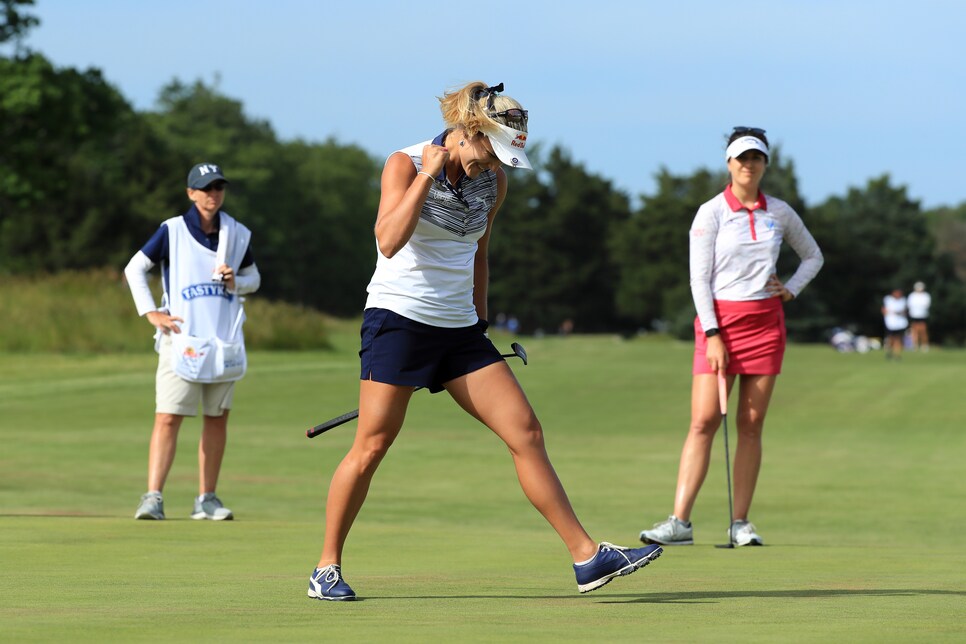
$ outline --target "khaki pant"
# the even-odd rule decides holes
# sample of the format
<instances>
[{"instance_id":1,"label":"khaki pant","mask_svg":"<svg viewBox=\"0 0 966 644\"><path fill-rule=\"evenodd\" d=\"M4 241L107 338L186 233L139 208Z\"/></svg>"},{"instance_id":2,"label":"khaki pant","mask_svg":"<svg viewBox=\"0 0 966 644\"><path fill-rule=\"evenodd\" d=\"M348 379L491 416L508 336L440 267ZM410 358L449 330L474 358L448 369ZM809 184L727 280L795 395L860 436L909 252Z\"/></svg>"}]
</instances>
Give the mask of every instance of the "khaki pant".
<instances>
[{"instance_id":1,"label":"khaki pant","mask_svg":"<svg viewBox=\"0 0 966 644\"><path fill-rule=\"evenodd\" d=\"M211 383L198 383L187 381L175 374L171 367L171 341L169 336L165 335L160 342L159 362L156 377L156 413L163 413L195 417L200 403L204 415L217 417L223 415L224 411L231 408L235 382Z\"/></svg>"}]
</instances>

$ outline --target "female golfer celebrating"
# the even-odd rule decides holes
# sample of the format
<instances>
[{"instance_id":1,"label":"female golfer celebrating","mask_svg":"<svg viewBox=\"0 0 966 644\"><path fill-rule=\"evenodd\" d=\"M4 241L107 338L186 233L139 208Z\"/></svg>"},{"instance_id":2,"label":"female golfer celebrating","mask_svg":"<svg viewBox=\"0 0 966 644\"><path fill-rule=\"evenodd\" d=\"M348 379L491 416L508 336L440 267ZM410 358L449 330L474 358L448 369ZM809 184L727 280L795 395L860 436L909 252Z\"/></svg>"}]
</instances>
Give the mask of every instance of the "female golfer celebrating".
<instances>
[{"instance_id":1,"label":"female golfer celebrating","mask_svg":"<svg viewBox=\"0 0 966 644\"><path fill-rule=\"evenodd\" d=\"M758 190L768 162L768 144L764 129L736 127L729 139L726 156L731 182L724 191L700 207L690 230L690 283L696 309L695 338L690 429L681 455L673 515L640 534L642 542L675 545L693 543L693 530L689 520L693 505L707 472L713 439L721 420L716 374L725 372L729 390L740 373L737 420L738 438L734 469L735 519L728 532L736 546L763 544L748 516L761 463L763 425L777 376L781 370L786 338L783 304L797 296L818 272L823 263L822 252L798 215L788 204ZM776 263L782 242L786 240L802 260L792 278L783 284L776 275Z\"/></svg>"},{"instance_id":2,"label":"female golfer celebrating","mask_svg":"<svg viewBox=\"0 0 966 644\"><path fill-rule=\"evenodd\" d=\"M327 499L325 540L320 560L309 581L308 597L327 600L350 600L356 597L341 573L343 545L365 498L376 469L399 433L414 387L425 387L436 393L445 389L460 406L500 437L510 450L523 492L561 537L573 558L579 592L594 590L618 576L634 572L662 554L659 546L630 549L592 541L578 520L546 454L541 426L510 368L486 336L488 271L487 250L493 222L508 189L502 165L531 168L524 151L527 138L527 111L503 92L502 84L491 88L477 81L439 99L447 129L432 140L394 152L386 162L381 181L381 198L375 228L378 258L370 285L361 334L361 378L358 428L353 445L333 474Z\"/></svg>"}]
</instances>

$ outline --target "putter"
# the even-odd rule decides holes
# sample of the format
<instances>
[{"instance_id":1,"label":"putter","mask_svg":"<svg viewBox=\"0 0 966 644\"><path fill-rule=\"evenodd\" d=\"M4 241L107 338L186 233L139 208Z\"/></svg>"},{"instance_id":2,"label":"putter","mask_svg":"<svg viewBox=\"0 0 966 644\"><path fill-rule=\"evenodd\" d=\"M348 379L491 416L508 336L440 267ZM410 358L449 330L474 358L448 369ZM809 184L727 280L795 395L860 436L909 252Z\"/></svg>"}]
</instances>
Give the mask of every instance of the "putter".
<instances>
[{"instance_id":1,"label":"putter","mask_svg":"<svg viewBox=\"0 0 966 644\"><path fill-rule=\"evenodd\" d=\"M733 508L730 465L730 456L728 439L727 418L727 382L723 371L719 370L717 375L719 399L723 425L728 496L729 508L729 527L728 531L729 541L727 544L716 545L717 548L725 548L732 549L735 547L733 533Z\"/></svg>"},{"instance_id":2,"label":"putter","mask_svg":"<svg viewBox=\"0 0 966 644\"><path fill-rule=\"evenodd\" d=\"M340 416L333 418L306 431L306 437L312 438L357 418L360 410L356 409ZM520 358L525 366L528 364L528 358L525 350L519 343L515 342L511 344L512 353L500 355L504 358L510 358L515 357ZM417 391L424 387L416 387L413 391Z\"/></svg>"}]
</instances>

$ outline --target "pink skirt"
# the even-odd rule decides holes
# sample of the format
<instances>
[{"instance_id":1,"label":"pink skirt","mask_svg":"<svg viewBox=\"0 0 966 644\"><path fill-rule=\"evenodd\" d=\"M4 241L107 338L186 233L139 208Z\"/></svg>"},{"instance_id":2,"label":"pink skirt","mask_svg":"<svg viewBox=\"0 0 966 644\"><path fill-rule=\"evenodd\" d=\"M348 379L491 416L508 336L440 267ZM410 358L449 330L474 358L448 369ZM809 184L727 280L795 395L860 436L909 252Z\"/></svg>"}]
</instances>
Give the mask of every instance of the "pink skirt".
<instances>
[{"instance_id":1,"label":"pink skirt","mask_svg":"<svg viewBox=\"0 0 966 644\"><path fill-rule=\"evenodd\" d=\"M780 296L762 300L742 301L715 300L714 305L721 336L727 349L729 358L727 374L776 375L780 373L786 344L786 332L783 305ZM697 318L694 323L695 331L695 347L693 367L693 374L712 374L706 358L707 340Z\"/></svg>"}]
</instances>

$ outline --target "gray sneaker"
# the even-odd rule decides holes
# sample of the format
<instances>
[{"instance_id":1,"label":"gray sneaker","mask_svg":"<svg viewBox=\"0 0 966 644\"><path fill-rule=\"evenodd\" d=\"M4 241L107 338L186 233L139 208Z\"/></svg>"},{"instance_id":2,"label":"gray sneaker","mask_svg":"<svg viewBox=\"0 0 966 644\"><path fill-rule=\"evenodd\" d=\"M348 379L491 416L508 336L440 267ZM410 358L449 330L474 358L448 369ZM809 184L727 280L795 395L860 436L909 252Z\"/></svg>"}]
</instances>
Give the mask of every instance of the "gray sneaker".
<instances>
[{"instance_id":1,"label":"gray sneaker","mask_svg":"<svg viewBox=\"0 0 966 644\"><path fill-rule=\"evenodd\" d=\"M729 537L736 546L745 546L750 545L755 546L759 546L763 545L763 539L756 532L755 526L751 523L745 520L736 520L733 523L729 532Z\"/></svg>"},{"instance_id":2,"label":"gray sneaker","mask_svg":"<svg viewBox=\"0 0 966 644\"><path fill-rule=\"evenodd\" d=\"M133 518L141 520L165 520L162 495L158 492L149 492L142 495L140 503Z\"/></svg>"},{"instance_id":3,"label":"gray sneaker","mask_svg":"<svg viewBox=\"0 0 966 644\"><path fill-rule=\"evenodd\" d=\"M645 530L640 533L640 539L643 543L650 544L673 545L693 545L693 530L690 522L683 522L673 515L670 515L666 521L656 523L652 530Z\"/></svg>"},{"instance_id":4,"label":"gray sneaker","mask_svg":"<svg viewBox=\"0 0 966 644\"><path fill-rule=\"evenodd\" d=\"M233 519L233 515L232 511L224 507L222 503L214 493L207 493L195 499L193 512L191 516L192 519L201 520L207 519L212 520L229 520Z\"/></svg>"}]
</instances>

